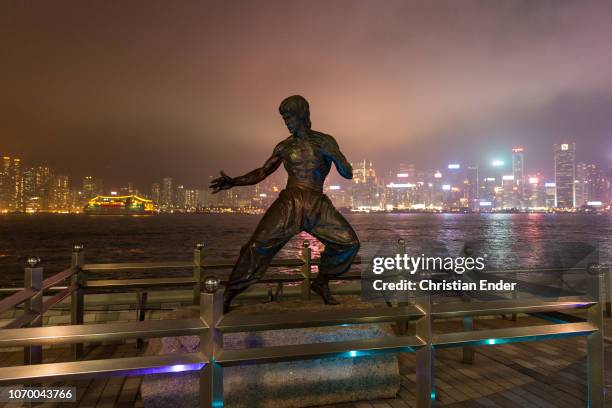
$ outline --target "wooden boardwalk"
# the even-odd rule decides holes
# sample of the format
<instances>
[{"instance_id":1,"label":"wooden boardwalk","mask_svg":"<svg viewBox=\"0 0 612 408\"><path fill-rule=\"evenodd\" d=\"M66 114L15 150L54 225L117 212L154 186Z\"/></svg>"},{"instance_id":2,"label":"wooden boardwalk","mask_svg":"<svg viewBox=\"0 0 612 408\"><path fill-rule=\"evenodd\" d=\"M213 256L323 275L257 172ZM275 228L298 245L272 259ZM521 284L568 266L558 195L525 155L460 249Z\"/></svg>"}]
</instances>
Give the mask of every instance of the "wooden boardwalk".
<instances>
[{"instance_id":1,"label":"wooden boardwalk","mask_svg":"<svg viewBox=\"0 0 612 408\"><path fill-rule=\"evenodd\" d=\"M504 408L508 407L567 408L586 407L585 365L586 339L582 337L566 339L477 347L474 365L461 363L461 349L436 350L436 388L438 405L453 408ZM36 404L31 406L58 407L143 407L139 394L141 377L114 377L102 379L75 381L70 384L77 387L77 403L65 404L54 403ZM415 407L415 355L411 353L399 354L401 381L401 388L397 397L393 399L348 403L330 406L324 408L400 408ZM143 352L132 343L89 345L86 359L94 359L138 355ZM121 321L134 320L137 313L133 310L117 309L90 313L86 317L86 322ZM606 319L606 376L608 393L612 392L612 319ZM69 349L64 346L44 349L44 362L69 361ZM507 327L517 323L501 318L480 318L476 320L477 329ZM22 359L22 352L15 350L0 353L0 366L20 365ZM45 325L68 323L66 313L56 312L46 317ZM436 328L441 331L461 328L461 322L457 321L436 322ZM520 324L542 324L541 320L528 316L519 316ZM157 319L162 317L168 312L154 311L149 313L148 318ZM23 406L18 404L5 404L6 407ZM612 400L605 405L612 408Z\"/></svg>"}]
</instances>

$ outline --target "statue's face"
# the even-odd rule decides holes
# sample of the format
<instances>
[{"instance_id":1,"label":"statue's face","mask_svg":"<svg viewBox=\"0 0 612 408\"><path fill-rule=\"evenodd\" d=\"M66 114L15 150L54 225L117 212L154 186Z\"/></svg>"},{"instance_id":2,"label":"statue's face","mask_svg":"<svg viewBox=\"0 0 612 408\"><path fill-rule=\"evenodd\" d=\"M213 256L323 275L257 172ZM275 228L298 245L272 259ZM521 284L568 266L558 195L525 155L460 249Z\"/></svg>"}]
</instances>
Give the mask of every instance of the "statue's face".
<instances>
[{"instance_id":1,"label":"statue's face","mask_svg":"<svg viewBox=\"0 0 612 408\"><path fill-rule=\"evenodd\" d=\"M298 116L290 112L283 112L282 115L284 121L288 129L291 133L291 134L295 134L298 130L300 126L300 121L298 117Z\"/></svg>"}]
</instances>

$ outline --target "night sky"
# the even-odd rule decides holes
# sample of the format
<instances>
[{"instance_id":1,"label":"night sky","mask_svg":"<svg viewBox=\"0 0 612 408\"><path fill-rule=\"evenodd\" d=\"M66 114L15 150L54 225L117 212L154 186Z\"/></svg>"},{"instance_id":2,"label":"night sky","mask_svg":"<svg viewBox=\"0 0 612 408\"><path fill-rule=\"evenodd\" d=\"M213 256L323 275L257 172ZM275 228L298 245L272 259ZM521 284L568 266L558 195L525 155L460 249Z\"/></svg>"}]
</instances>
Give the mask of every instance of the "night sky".
<instances>
[{"instance_id":1,"label":"night sky","mask_svg":"<svg viewBox=\"0 0 612 408\"><path fill-rule=\"evenodd\" d=\"M150 182L169 174L193 188L206 185L209 176L221 169L235 176L263 163L277 142L288 136L276 107L284 97L298 93L310 100L313 128L334 135L349 160L370 159L383 172L401 162L415 163L419 168L437 168L451 162L490 162L518 144L525 147L527 169L552 173L552 144L563 140L576 141L578 159L612 164L612 1L465 1L191 1L2 1L0 6L0 154L22 157L26 164L47 164L64 173L79 177L88 174L104 178L106 185L132 181L147 191Z\"/></svg>"}]
</instances>

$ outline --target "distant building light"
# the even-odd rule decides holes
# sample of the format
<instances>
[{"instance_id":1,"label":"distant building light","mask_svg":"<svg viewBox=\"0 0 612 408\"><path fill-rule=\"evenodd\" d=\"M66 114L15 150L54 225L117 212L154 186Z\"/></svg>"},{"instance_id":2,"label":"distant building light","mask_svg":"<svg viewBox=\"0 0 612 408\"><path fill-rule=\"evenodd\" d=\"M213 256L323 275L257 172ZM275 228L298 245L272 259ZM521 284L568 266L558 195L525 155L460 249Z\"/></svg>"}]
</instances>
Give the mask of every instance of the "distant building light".
<instances>
[{"instance_id":1,"label":"distant building light","mask_svg":"<svg viewBox=\"0 0 612 408\"><path fill-rule=\"evenodd\" d=\"M568 150L569 150L569 145L567 144L561 144L561 150L565 151Z\"/></svg>"},{"instance_id":2,"label":"distant building light","mask_svg":"<svg viewBox=\"0 0 612 408\"><path fill-rule=\"evenodd\" d=\"M425 204L424 203L421 203L417 204L410 205L411 209L418 210L422 210L426 208Z\"/></svg>"},{"instance_id":3,"label":"distant building light","mask_svg":"<svg viewBox=\"0 0 612 408\"><path fill-rule=\"evenodd\" d=\"M514 176L512 175L504 175L501 180L508 181L514 180Z\"/></svg>"},{"instance_id":4,"label":"distant building light","mask_svg":"<svg viewBox=\"0 0 612 408\"><path fill-rule=\"evenodd\" d=\"M450 191L451 190L451 186L447 184L443 185L442 186L442 190L446 191Z\"/></svg>"},{"instance_id":5,"label":"distant building light","mask_svg":"<svg viewBox=\"0 0 612 408\"><path fill-rule=\"evenodd\" d=\"M481 201L479 204L479 206L484 207L488 207L492 206L492 202L488 201Z\"/></svg>"},{"instance_id":6,"label":"distant building light","mask_svg":"<svg viewBox=\"0 0 612 408\"><path fill-rule=\"evenodd\" d=\"M407 173L398 173L397 176L399 178L408 178L409 176L409 174Z\"/></svg>"},{"instance_id":7,"label":"distant building light","mask_svg":"<svg viewBox=\"0 0 612 408\"><path fill-rule=\"evenodd\" d=\"M118 193L115 191L111 191L111 193L110 194L114 196L116 196Z\"/></svg>"},{"instance_id":8,"label":"distant building light","mask_svg":"<svg viewBox=\"0 0 612 408\"><path fill-rule=\"evenodd\" d=\"M460 164L448 164L448 169L460 169Z\"/></svg>"},{"instance_id":9,"label":"distant building light","mask_svg":"<svg viewBox=\"0 0 612 408\"><path fill-rule=\"evenodd\" d=\"M538 184L539 180L538 177L529 177L529 184Z\"/></svg>"},{"instance_id":10,"label":"distant building light","mask_svg":"<svg viewBox=\"0 0 612 408\"><path fill-rule=\"evenodd\" d=\"M554 182L547 182L546 184L545 182L545 187L556 187L556 183Z\"/></svg>"},{"instance_id":11,"label":"distant building light","mask_svg":"<svg viewBox=\"0 0 612 408\"><path fill-rule=\"evenodd\" d=\"M264 198L268 196L267 195L266 193L260 193L259 196L260 197Z\"/></svg>"},{"instance_id":12,"label":"distant building light","mask_svg":"<svg viewBox=\"0 0 612 408\"><path fill-rule=\"evenodd\" d=\"M523 152L524 148L523 150L523 147L515 147L517 148L513 148L512 151L515 153Z\"/></svg>"},{"instance_id":13,"label":"distant building light","mask_svg":"<svg viewBox=\"0 0 612 408\"><path fill-rule=\"evenodd\" d=\"M339 190L342 188L338 185L330 185L329 188L329 190Z\"/></svg>"},{"instance_id":14,"label":"distant building light","mask_svg":"<svg viewBox=\"0 0 612 408\"><path fill-rule=\"evenodd\" d=\"M484 181L490 182L494 182L497 180L493 177L487 177L489 178L485 178Z\"/></svg>"},{"instance_id":15,"label":"distant building light","mask_svg":"<svg viewBox=\"0 0 612 408\"><path fill-rule=\"evenodd\" d=\"M436 172L434 175L434 178L442 178L442 176L441 172L437 171Z\"/></svg>"},{"instance_id":16,"label":"distant building light","mask_svg":"<svg viewBox=\"0 0 612 408\"><path fill-rule=\"evenodd\" d=\"M411 183L391 183L386 186L386 187L391 188L410 188L415 187L415 185Z\"/></svg>"},{"instance_id":17,"label":"distant building light","mask_svg":"<svg viewBox=\"0 0 612 408\"><path fill-rule=\"evenodd\" d=\"M504 162L501 160L494 160L493 159L492 164L495 167L499 167L504 166Z\"/></svg>"},{"instance_id":18,"label":"distant building light","mask_svg":"<svg viewBox=\"0 0 612 408\"><path fill-rule=\"evenodd\" d=\"M433 187L433 183L428 183L428 187Z\"/></svg>"},{"instance_id":19,"label":"distant building light","mask_svg":"<svg viewBox=\"0 0 612 408\"><path fill-rule=\"evenodd\" d=\"M587 204L589 206L602 206L602 202L600 201L588 201Z\"/></svg>"}]
</instances>

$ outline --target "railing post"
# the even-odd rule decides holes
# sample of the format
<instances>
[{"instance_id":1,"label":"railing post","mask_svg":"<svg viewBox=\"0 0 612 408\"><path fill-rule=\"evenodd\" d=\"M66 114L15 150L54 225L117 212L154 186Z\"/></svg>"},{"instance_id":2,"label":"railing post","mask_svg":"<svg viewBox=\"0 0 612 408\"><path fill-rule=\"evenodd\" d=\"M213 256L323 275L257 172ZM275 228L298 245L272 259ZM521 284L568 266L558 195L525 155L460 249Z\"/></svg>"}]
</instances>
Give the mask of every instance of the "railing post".
<instances>
[{"instance_id":1,"label":"railing post","mask_svg":"<svg viewBox=\"0 0 612 408\"><path fill-rule=\"evenodd\" d=\"M610 275L612 273L611 268L607 268L604 273L604 294L605 308L607 317L612 317L612 293L610 285L611 282Z\"/></svg>"},{"instance_id":2,"label":"railing post","mask_svg":"<svg viewBox=\"0 0 612 408\"><path fill-rule=\"evenodd\" d=\"M463 356L461 361L466 364L474 364L475 351L474 346L462 346L462 352ZM463 316L463 323L464 331L474 331L474 316Z\"/></svg>"},{"instance_id":3,"label":"railing post","mask_svg":"<svg viewBox=\"0 0 612 408\"><path fill-rule=\"evenodd\" d=\"M595 265L587 276L592 279L591 289L593 298L597 303L588 309L588 315L587 319L590 324L598 329L587 337L587 370L588 408L604 408L604 397L605 379L604 365L603 322L603 313L601 293L601 283L602 273L605 269L600 265Z\"/></svg>"},{"instance_id":4,"label":"railing post","mask_svg":"<svg viewBox=\"0 0 612 408\"><path fill-rule=\"evenodd\" d=\"M513 300L517 300L518 298L518 292L519 291L516 290L512 291L512 298ZM516 313L512 313L511 316L511 321L516 322L518 317Z\"/></svg>"},{"instance_id":5,"label":"railing post","mask_svg":"<svg viewBox=\"0 0 612 408\"><path fill-rule=\"evenodd\" d=\"M418 408L429 408L434 406L436 397L434 383L434 360L433 333L431 311L431 296L428 294L419 294L416 300L416 306L425 314L416 322L416 335L426 344L416 351L416 375L417 391L416 400Z\"/></svg>"},{"instance_id":6,"label":"railing post","mask_svg":"<svg viewBox=\"0 0 612 408\"><path fill-rule=\"evenodd\" d=\"M219 286L219 279L213 276L204 278L204 291L201 295L200 312L201 320L210 327L201 335L200 344L201 351L209 361L200 371L200 405L202 408L223 407L223 368L217 363L216 359L223 346L223 339L222 334L216 327L223 314L223 297L221 291L217 290Z\"/></svg>"},{"instance_id":7,"label":"railing post","mask_svg":"<svg viewBox=\"0 0 612 408\"><path fill-rule=\"evenodd\" d=\"M39 266L41 258L35 257L28 258L24 276L24 290L31 289L37 292L24 303L24 315L32 313L37 315L28 325L28 327L42 327L42 317L43 295L42 287L43 277L43 268ZM24 349L24 364L38 364L42 363L42 346L26 346Z\"/></svg>"},{"instance_id":8,"label":"railing post","mask_svg":"<svg viewBox=\"0 0 612 408\"><path fill-rule=\"evenodd\" d=\"M201 259L202 255L203 243L200 242L195 244L193 260L194 264L193 271L194 286L193 287L193 305L200 305L201 280Z\"/></svg>"},{"instance_id":9,"label":"railing post","mask_svg":"<svg viewBox=\"0 0 612 408\"><path fill-rule=\"evenodd\" d=\"M84 253L82 243L74 245L72 253L71 266L76 268L76 272L72 275L71 284L76 285L77 289L71 294L71 325L82 325L84 322L84 287L85 276L81 269L84 264ZM84 343L71 344L71 351L73 359L77 360L83 357L84 353Z\"/></svg>"},{"instance_id":10,"label":"railing post","mask_svg":"<svg viewBox=\"0 0 612 408\"><path fill-rule=\"evenodd\" d=\"M302 244L302 258L303 264L301 269L301 273L303 277L303 281L301 287L301 296L303 300L310 300L311 265L311 250L309 246L309 242L305 239Z\"/></svg>"}]
</instances>

